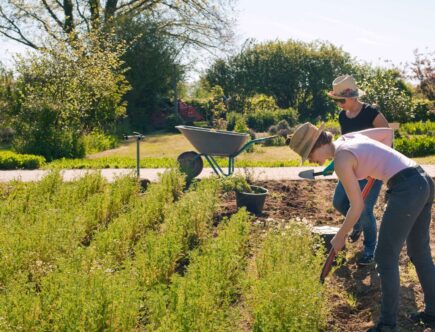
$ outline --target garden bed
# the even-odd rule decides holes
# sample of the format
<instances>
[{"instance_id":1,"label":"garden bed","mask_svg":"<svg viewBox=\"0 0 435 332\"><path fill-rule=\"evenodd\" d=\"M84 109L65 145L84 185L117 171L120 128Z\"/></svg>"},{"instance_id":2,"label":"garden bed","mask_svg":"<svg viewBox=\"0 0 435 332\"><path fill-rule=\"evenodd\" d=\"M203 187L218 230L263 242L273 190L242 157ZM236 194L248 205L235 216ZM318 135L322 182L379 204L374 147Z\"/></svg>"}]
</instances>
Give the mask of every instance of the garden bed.
<instances>
[{"instance_id":1,"label":"garden bed","mask_svg":"<svg viewBox=\"0 0 435 332\"><path fill-rule=\"evenodd\" d=\"M327 278L325 285L328 289L328 293L330 308L327 331L366 331L377 319L379 315L380 293L380 281L374 266L358 268L356 261L362 248L362 236L356 244L347 244L346 263ZM263 186L269 190L270 194L266 201L262 215L257 217L255 222L263 225L265 233L283 223L287 223L289 219L294 219L312 226L323 225L340 225L344 218L332 208L332 197L336 182L335 180L317 181L257 181L257 185ZM401 256L400 270L401 274L401 304L399 316L399 326L405 331L429 331L419 327L415 327L407 320L406 315L411 312L422 308L422 292L414 269L403 249ZM222 203L219 217L231 215L237 211L234 194L226 194ZM383 212L385 188L384 185L375 208L375 214L378 224ZM431 223L431 244L433 255L435 255L435 222ZM433 208L433 215L435 215L435 208Z\"/></svg>"}]
</instances>

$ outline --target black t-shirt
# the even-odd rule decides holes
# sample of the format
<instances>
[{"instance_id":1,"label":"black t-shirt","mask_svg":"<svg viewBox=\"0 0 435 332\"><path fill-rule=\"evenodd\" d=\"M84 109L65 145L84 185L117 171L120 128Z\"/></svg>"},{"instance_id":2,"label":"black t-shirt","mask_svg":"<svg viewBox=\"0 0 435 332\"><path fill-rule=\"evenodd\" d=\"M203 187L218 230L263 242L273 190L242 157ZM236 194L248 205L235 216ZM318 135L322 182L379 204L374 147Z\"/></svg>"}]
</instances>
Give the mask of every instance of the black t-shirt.
<instances>
[{"instance_id":1,"label":"black t-shirt","mask_svg":"<svg viewBox=\"0 0 435 332\"><path fill-rule=\"evenodd\" d=\"M379 114L379 110L375 107L371 105L364 103L362 109L355 118L348 118L346 115L346 111L342 110L339 114L339 122L341 129L341 134L343 135L348 133L362 130L372 128L374 128L373 123L374 120L377 116Z\"/></svg>"}]
</instances>

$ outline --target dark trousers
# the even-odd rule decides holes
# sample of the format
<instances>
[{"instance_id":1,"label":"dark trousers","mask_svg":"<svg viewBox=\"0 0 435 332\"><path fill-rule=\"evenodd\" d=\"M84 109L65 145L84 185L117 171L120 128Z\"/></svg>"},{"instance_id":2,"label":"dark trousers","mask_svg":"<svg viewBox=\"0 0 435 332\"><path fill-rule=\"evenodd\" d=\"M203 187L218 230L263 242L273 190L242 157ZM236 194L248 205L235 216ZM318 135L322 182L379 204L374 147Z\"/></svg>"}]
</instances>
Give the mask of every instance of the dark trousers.
<instances>
[{"instance_id":1,"label":"dark trousers","mask_svg":"<svg viewBox=\"0 0 435 332\"><path fill-rule=\"evenodd\" d=\"M400 279L399 272L399 255L406 240L408 255L415 266L419 280L423 289L426 313L435 315L435 266L431 256L429 228L431 220L431 210L434 197L434 183L421 167L412 167L399 172L388 181L388 203L381 222L377 246L375 252L375 260L381 280L382 293L381 320L384 324L396 325L399 302Z\"/></svg>"}]
</instances>

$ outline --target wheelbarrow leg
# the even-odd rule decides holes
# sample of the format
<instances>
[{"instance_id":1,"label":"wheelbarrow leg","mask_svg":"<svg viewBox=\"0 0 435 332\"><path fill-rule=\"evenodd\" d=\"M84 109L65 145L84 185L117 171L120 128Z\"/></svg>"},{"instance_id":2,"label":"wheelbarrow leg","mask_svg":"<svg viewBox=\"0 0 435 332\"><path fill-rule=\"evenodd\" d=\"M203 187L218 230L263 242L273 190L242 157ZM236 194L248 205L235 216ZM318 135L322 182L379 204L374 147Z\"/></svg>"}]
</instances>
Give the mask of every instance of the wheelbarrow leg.
<instances>
[{"instance_id":1,"label":"wheelbarrow leg","mask_svg":"<svg viewBox=\"0 0 435 332\"><path fill-rule=\"evenodd\" d=\"M234 170L234 162L232 157L229 158L228 167L228 173L226 174L221 168L218 164L218 163L214 158L213 156L205 155L204 156L205 158L211 166L215 173L219 176L228 176L232 174Z\"/></svg>"}]
</instances>

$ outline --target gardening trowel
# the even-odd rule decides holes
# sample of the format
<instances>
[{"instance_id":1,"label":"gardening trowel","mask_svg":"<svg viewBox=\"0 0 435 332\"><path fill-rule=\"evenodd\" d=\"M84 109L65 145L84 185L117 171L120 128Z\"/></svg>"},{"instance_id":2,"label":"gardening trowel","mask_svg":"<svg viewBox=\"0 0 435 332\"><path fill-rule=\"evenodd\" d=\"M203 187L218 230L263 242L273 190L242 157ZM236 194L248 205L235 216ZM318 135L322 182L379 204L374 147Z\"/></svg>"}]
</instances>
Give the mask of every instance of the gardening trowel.
<instances>
[{"instance_id":1,"label":"gardening trowel","mask_svg":"<svg viewBox=\"0 0 435 332\"><path fill-rule=\"evenodd\" d=\"M325 169L319 172L314 172L314 170L309 170L301 171L298 175L300 176L299 177L307 179L315 179L315 177L321 175L325 176L332 175L334 171L334 162L332 161Z\"/></svg>"},{"instance_id":2,"label":"gardening trowel","mask_svg":"<svg viewBox=\"0 0 435 332\"><path fill-rule=\"evenodd\" d=\"M333 247L332 247L329 252L328 256L323 266L320 277L320 282L323 284L327 275L328 275L332 267L336 254L337 254ZM373 185L375 180L374 178L368 177L368 180L365 186L362 191L362 195L364 201L365 200Z\"/></svg>"}]
</instances>

